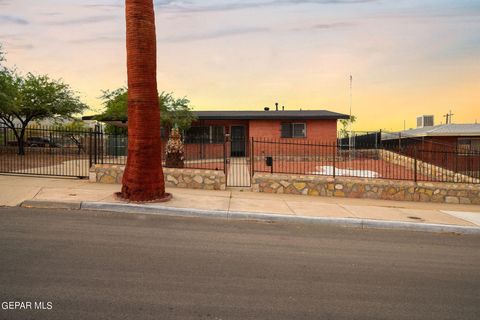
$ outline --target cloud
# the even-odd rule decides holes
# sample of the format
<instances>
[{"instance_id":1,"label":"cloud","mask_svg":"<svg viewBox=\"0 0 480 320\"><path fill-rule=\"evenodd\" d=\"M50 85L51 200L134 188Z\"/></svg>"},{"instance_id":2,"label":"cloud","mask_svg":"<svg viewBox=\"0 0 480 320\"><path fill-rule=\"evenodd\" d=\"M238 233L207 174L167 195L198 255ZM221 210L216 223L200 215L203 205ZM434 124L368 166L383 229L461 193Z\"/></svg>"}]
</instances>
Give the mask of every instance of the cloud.
<instances>
[{"instance_id":1,"label":"cloud","mask_svg":"<svg viewBox=\"0 0 480 320\"><path fill-rule=\"evenodd\" d=\"M214 39L221 38L231 36L235 36L244 34L261 33L269 32L271 30L267 28L255 28L235 28L227 30L227 29L203 33L192 34L176 36L164 38L159 39L160 42L188 42L192 41Z\"/></svg>"},{"instance_id":2,"label":"cloud","mask_svg":"<svg viewBox=\"0 0 480 320\"><path fill-rule=\"evenodd\" d=\"M0 15L0 24L5 23L9 23L21 25L25 25L30 24L28 23L30 22L25 19L17 16L7 15Z\"/></svg>"},{"instance_id":3,"label":"cloud","mask_svg":"<svg viewBox=\"0 0 480 320\"><path fill-rule=\"evenodd\" d=\"M335 29L340 28L344 28L353 26L357 25L355 23L337 22L335 23L327 23L317 24L305 27L299 27L290 29L290 31L294 31L323 30Z\"/></svg>"},{"instance_id":4,"label":"cloud","mask_svg":"<svg viewBox=\"0 0 480 320\"><path fill-rule=\"evenodd\" d=\"M99 36L95 37L87 38L70 40L67 42L74 44L96 43L109 43L123 41L125 40L125 37L115 36Z\"/></svg>"},{"instance_id":5,"label":"cloud","mask_svg":"<svg viewBox=\"0 0 480 320\"><path fill-rule=\"evenodd\" d=\"M52 11L50 12L45 12L41 13L41 15L46 16L58 16L62 14L63 13L59 12Z\"/></svg>"},{"instance_id":6,"label":"cloud","mask_svg":"<svg viewBox=\"0 0 480 320\"><path fill-rule=\"evenodd\" d=\"M154 4L158 7L166 9L182 11L198 12L213 11L226 11L262 7L309 4L356 4L374 2L376 2L380 0L263 0L256 0L250 1L246 0L242 1L223 1L220 3L205 5L203 1L199 2L184 0L157 0Z\"/></svg>"},{"instance_id":7,"label":"cloud","mask_svg":"<svg viewBox=\"0 0 480 320\"><path fill-rule=\"evenodd\" d=\"M66 20L56 21L50 22L47 24L52 25L78 25L85 24L98 23L117 19L117 16L113 15L102 15L98 16L94 16L76 19Z\"/></svg>"},{"instance_id":8,"label":"cloud","mask_svg":"<svg viewBox=\"0 0 480 320\"><path fill-rule=\"evenodd\" d=\"M35 47L34 45L30 44L14 44L9 46L11 47L9 48L13 49L28 50L34 49Z\"/></svg>"},{"instance_id":9,"label":"cloud","mask_svg":"<svg viewBox=\"0 0 480 320\"><path fill-rule=\"evenodd\" d=\"M83 7L88 8L96 8L113 9L125 7L124 6L123 0L122 2L105 3L91 4L84 4Z\"/></svg>"}]
</instances>

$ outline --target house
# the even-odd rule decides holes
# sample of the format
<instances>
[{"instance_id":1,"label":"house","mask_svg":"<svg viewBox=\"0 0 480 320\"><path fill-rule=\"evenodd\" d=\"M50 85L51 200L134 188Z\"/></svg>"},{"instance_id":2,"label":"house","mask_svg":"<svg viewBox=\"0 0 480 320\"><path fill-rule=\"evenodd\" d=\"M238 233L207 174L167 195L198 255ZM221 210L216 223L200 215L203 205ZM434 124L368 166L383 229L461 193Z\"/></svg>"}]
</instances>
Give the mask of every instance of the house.
<instances>
[{"instance_id":1,"label":"house","mask_svg":"<svg viewBox=\"0 0 480 320\"><path fill-rule=\"evenodd\" d=\"M337 120L342 119L349 119L348 115L325 110L278 110L278 104L275 110L266 109L257 111L194 111L197 120L193 122L191 126L184 134L185 149L187 154L217 155L226 152L233 156L247 156L249 143L253 139L265 139L286 142L313 141L329 144L336 142L337 134ZM128 122L116 121L103 121L116 126L126 127ZM228 150L223 150L225 139L230 142ZM162 128L162 137L165 138L169 134ZM83 117L84 121L93 117Z\"/></svg>"},{"instance_id":2,"label":"house","mask_svg":"<svg viewBox=\"0 0 480 320\"><path fill-rule=\"evenodd\" d=\"M252 139L262 139L286 142L296 142L305 140L329 143L335 143L337 135L337 119L348 119L348 115L333 112L325 110L304 110L292 111L278 110L272 111L265 107L265 111L199 111L195 112L197 119L185 134L185 145L198 143L207 144L223 144L226 136L231 142L231 155L246 156L248 143Z\"/></svg>"},{"instance_id":3,"label":"house","mask_svg":"<svg viewBox=\"0 0 480 320\"><path fill-rule=\"evenodd\" d=\"M395 133L387 133L383 132L381 136L381 142L383 147L392 148L406 155L449 170L477 177L480 177L480 124L475 123L469 124L461 124L451 123L436 125L433 122L433 116L422 116L428 121L418 119L417 123L418 128L406 130Z\"/></svg>"},{"instance_id":4,"label":"house","mask_svg":"<svg viewBox=\"0 0 480 320\"><path fill-rule=\"evenodd\" d=\"M458 124L451 123L444 124L418 127L414 129L405 130L395 133L382 133L382 142L397 141L402 144L414 144L422 147L423 150L435 151L468 152L480 152L480 124Z\"/></svg>"}]
</instances>

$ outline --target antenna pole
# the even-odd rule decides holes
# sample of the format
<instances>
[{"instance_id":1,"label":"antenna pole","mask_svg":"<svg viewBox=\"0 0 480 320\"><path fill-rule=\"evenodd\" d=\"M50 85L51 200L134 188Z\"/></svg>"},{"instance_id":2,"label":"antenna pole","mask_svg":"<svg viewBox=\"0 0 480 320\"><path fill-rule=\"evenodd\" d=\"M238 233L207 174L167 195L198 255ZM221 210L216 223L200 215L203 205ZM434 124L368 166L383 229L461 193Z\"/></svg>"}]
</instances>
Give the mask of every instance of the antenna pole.
<instances>
[{"instance_id":1,"label":"antenna pole","mask_svg":"<svg viewBox=\"0 0 480 320\"><path fill-rule=\"evenodd\" d=\"M349 144L350 152L352 149L352 144L354 143L352 131L352 94L353 78L351 74L349 79L350 81L350 92L349 111L350 115L349 122L349 127L350 135L349 133L350 139ZM351 156L351 151L350 154Z\"/></svg>"},{"instance_id":2,"label":"antenna pole","mask_svg":"<svg viewBox=\"0 0 480 320\"><path fill-rule=\"evenodd\" d=\"M351 74L350 76L350 107L349 105L350 109L350 120L352 116L352 88L353 78Z\"/></svg>"}]
</instances>

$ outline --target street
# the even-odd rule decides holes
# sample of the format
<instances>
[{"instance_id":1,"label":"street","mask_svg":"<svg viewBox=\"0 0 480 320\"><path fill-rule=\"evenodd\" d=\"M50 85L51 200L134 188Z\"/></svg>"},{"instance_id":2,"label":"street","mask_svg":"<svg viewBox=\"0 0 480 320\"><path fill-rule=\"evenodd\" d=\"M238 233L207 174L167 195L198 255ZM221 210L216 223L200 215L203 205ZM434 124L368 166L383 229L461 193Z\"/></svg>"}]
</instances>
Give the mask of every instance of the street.
<instances>
[{"instance_id":1,"label":"street","mask_svg":"<svg viewBox=\"0 0 480 320\"><path fill-rule=\"evenodd\" d=\"M147 215L80 211L0 208L0 319L290 319L480 319L480 236L379 230L368 230L310 225L168 217ZM51 309L4 310L9 301L51 303Z\"/></svg>"}]
</instances>

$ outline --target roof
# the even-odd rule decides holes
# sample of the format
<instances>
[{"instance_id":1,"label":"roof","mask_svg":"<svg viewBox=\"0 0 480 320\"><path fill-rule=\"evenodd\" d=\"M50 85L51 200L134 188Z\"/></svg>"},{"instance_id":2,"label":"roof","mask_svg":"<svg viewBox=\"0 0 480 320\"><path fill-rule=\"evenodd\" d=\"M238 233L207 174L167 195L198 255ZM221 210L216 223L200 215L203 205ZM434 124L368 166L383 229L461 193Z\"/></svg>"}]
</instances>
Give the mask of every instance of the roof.
<instances>
[{"instance_id":1,"label":"roof","mask_svg":"<svg viewBox=\"0 0 480 320\"><path fill-rule=\"evenodd\" d=\"M314 120L319 119L349 119L348 115L325 110L297 110L275 111L269 110L271 111L193 111L199 120L275 120L280 119L299 120L310 119Z\"/></svg>"},{"instance_id":2,"label":"roof","mask_svg":"<svg viewBox=\"0 0 480 320\"><path fill-rule=\"evenodd\" d=\"M433 126L418 128L407 130L402 131L395 133L382 133L382 140L398 139L399 135L404 138L413 137L424 137L455 136L480 136L480 124L445 124Z\"/></svg>"},{"instance_id":3,"label":"roof","mask_svg":"<svg viewBox=\"0 0 480 320\"><path fill-rule=\"evenodd\" d=\"M297 110L275 111L269 110L271 111L192 111L198 120L282 120L303 120L308 119L308 120L331 119L337 120L338 119L349 119L348 115L325 110ZM96 116L83 116L82 120L90 120L95 119ZM121 121L124 119L104 119L111 122L116 121Z\"/></svg>"}]
</instances>

